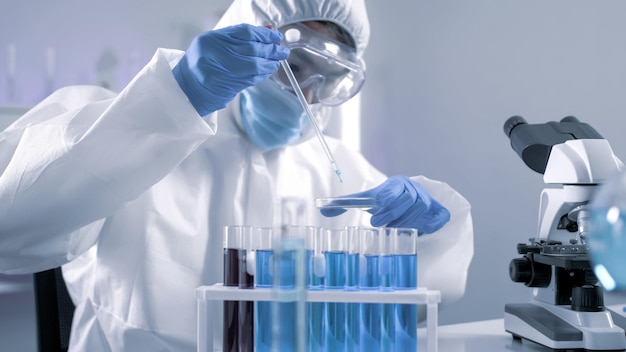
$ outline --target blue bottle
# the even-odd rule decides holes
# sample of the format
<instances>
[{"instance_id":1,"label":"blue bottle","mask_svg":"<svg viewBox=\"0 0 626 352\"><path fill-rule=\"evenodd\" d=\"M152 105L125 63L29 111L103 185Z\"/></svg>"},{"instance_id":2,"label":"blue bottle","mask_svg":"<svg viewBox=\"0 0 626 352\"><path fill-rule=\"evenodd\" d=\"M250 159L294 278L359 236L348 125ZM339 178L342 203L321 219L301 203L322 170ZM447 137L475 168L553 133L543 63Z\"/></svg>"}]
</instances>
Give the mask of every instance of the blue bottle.
<instances>
[{"instance_id":1,"label":"blue bottle","mask_svg":"<svg viewBox=\"0 0 626 352\"><path fill-rule=\"evenodd\" d=\"M626 292L626 182L626 172L620 172L611 178L597 190L590 204L591 221L588 241L594 272L605 290Z\"/></svg>"}]
</instances>

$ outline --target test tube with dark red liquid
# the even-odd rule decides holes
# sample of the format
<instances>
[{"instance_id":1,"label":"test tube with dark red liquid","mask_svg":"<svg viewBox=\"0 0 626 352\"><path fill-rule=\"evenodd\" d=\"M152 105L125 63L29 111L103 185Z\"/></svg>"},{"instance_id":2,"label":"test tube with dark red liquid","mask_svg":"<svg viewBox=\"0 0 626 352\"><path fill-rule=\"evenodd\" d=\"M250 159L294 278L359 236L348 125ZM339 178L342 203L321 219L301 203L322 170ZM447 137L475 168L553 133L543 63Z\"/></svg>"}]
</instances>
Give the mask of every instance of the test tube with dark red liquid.
<instances>
[{"instance_id":1,"label":"test tube with dark red liquid","mask_svg":"<svg viewBox=\"0 0 626 352\"><path fill-rule=\"evenodd\" d=\"M241 247L239 250L239 289L254 289L255 253L253 245L252 227L242 228L241 243ZM238 315L239 313L238 324L239 328L238 336L239 352L254 352L254 301L239 301Z\"/></svg>"},{"instance_id":2,"label":"test tube with dark red liquid","mask_svg":"<svg viewBox=\"0 0 626 352\"><path fill-rule=\"evenodd\" d=\"M242 236L245 226L225 226L224 231L223 245L224 251L224 286L239 286L239 251L241 248ZM239 301L224 301L223 332L223 352L239 352L239 325L238 321L239 315Z\"/></svg>"}]
</instances>

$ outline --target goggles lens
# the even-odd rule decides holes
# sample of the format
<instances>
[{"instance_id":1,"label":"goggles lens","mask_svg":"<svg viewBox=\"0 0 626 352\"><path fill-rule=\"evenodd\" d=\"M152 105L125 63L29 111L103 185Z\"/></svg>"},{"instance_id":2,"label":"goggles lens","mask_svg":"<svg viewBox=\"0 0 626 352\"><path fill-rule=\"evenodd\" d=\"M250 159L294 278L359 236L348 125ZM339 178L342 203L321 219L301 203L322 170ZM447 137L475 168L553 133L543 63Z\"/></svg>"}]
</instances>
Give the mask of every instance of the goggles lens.
<instances>
[{"instance_id":1,"label":"goggles lens","mask_svg":"<svg viewBox=\"0 0 626 352\"><path fill-rule=\"evenodd\" d=\"M363 61L356 57L354 49L342 43L332 40L302 24L292 24L280 29L285 38L282 44L290 48L291 53L287 61L305 95L312 95L313 103L319 103L332 106L341 104L356 95L363 85L365 78L365 71ZM270 77L284 89L293 90L287 76L283 70L279 69Z\"/></svg>"}]
</instances>

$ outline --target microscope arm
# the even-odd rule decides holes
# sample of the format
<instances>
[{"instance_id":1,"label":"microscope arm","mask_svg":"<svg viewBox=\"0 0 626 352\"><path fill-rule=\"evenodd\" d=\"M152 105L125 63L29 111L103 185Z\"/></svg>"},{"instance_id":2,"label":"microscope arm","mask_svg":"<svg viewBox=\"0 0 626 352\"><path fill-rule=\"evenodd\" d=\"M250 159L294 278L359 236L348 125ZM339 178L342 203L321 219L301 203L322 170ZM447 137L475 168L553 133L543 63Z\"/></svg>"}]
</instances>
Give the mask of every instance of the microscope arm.
<instances>
[{"instance_id":1,"label":"microscope arm","mask_svg":"<svg viewBox=\"0 0 626 352\"><path fill-rule=\"evenodd\" d=\"M579 185L590 184L594 185L604 182L610 177L623 168L623 163L614 154L608 141L604 139L577 139L575 140L569 140L557 145L552 146L547 163L543 178L545 183L550 184L560 184Z\"/></svg>"}]
</instances>

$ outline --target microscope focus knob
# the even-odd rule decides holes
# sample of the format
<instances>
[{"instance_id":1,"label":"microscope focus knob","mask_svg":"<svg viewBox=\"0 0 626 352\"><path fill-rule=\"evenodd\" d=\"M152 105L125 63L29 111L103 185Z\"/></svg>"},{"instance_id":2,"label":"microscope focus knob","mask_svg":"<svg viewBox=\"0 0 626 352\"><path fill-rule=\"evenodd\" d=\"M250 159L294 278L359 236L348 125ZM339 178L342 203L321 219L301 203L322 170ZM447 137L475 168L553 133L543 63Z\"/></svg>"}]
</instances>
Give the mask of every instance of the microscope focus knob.
<instances>
[{"instance_id":1,"label":"microscope focus knob","mask_svg":"<svg viewBox=\"0 0 626 352\"><path fill-rule=\"evenodd\" d=\"M511 261L509 267L509 274L512 281L517 282L521 282L526 283L531 281L532 275L532 265L529 259L525 257L516 258Z\"/></svg>"},{"instance_id":2,"label":"microscope focus knob","mask_svg":"<svg viewBox=\"0 0 626 352\"><path fill-rule=\"evenodd\" d=\"M551 268L549 265L533 262L529 257L525 256L520 258L516 258L511 261L509 267L509 274L511 279L515 282L521 282L530 287L546 287L549 285L551 278Z\"/></svg>"},{"instance_id":3,"label":"microscope focus knob","mask_svg":"<svg viewBox=\"0 0 626 352\"><path fill-rule=\"evenodd\" d=\"M601 287L596 285L582 285L584 286L573 287L572 289L571 306L572 310L576 311L587 312L594 312L603 311L603 304L604 306L603 297L603 292Z\"/></svg>"}]
</instances>

